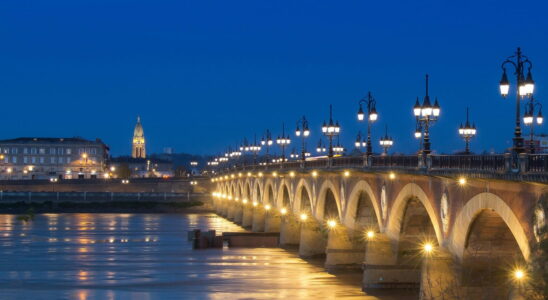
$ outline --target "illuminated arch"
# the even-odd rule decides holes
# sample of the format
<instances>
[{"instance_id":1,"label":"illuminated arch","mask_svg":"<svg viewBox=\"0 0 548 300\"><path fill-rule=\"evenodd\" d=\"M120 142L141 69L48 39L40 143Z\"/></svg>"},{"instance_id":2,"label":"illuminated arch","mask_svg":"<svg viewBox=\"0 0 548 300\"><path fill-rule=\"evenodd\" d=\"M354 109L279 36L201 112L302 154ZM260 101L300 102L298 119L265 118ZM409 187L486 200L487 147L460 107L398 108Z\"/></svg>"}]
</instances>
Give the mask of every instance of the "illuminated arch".
<instances>
[{"instance_id":1,"label":"illuminated arch","mask_svg":"<svg viewBox=\"0 0 548 300\"><path fill-rule=\"evenodd\" d=\"M527 236L524 229L516 216L508 205L499 197L491 193L485 192L476 195L469 200L462 208L456 218L452 228L449 245L453 253L462 259L464 254L466 239L473 223L479 213L486 209L492 209L502 218L512 233L521 251L524 258L528 261L530 254L530 248Z\"/></svg>"},{"instance_id":2,"label":"illuminated arch","mask_svg":"<svg viewBox=\"0 0 548 300\"><path fill-rule=\"evenodd\" d=\"M303 188L308 195L308 196L310 204L311 210L313 213L315 206L314 200L313 198L312 189L309 183L305 178L301 178L298 183L294 193L293 200L292 208L294 212L295 213L299 213L299 211L302 205L301 204L302 198L301 200L302 192Z\"/></svg>"},{"instance_id":3,"label":"illuminated arch","mask_svg":"<svg viewBox=\"0 0 548 300\"><path fill-rule=\"evenodd\" d=\"M399 237L403 218L406 206L409 199L415 197L420 201L425 208L433 226L439 245L442 245L442 241L443 239L439 220L435 210L427 196L420 186L414 183L408 183L401 189L391 206L391 209L386 230L387 235L393 240L399 240Z\"/></svg>"},{"instance_id":4,"label":"illuminated arch","mask_svg":"<svg viewBox=\"0 0 548 300\"><path fill-rule=\"evenodd\" d=\"M361 193L364 192L368 195L369 199L372 204L378 224L379 228L382 228L382 220L381 211L378 203L374 193L371 187L368 182L364 180L360 180L353 186L350 194L348 203L345 212L345 216L343 222L348 228L354 228L355 222L354 216L358 207L358 203Z\"/></svg>"},{"instance_id":5,"label":"illuminated arch","mask_svg":"<svg viewBox=\"0 0 548 300\"><path fill-rule=\"evenodd\" d=\"M333 193L337 207L338 215L339 220L342 220L342 216L340 199L337 187L331 180L325 179L322 183L319 192L318 197L316 201L315 215L316 219L322 221L324 217L324 209L327 192L329 189Z\"/></svg>"},{"instance_id":6,"label":"illuminated arch","mask_svg":"<svg viewBox=\"0 0 548 300\"><path fill-rule=\"evenodd\" d=\"M267 203L266 200L269 196L269 192L271 188L271 191L272 189L273 199L269 199L269 204L271 205L275 204L276 200L276 193L275 184L271 179L267 179L265 183L264 184L264 189L263 189L261 202L265 204Z\"/></svg>"},{"instance_id":7,"label":"illuminated arch","mask_svg":"<svg viewBox=\"0 0 548 300\"><path fill-rule=\"evenodd\" d=\"M290 182L284 179L282 179L281 181L280 179L278 190L276 194L277 195L276 200L276 206L279 208L283 207L283 197L284 193L283 192L286 187L287 189L289 199L289 203L290 207L286 208L290 210L293 200L293 196L291 188Z\"/></svg>"},{"instance_id":8,"label":"illuminated arch","mask_svg":"<svg viewBox=\"0 0 548 300\"><path fill-rule=\"evenodd\" d=\"M258 179L255 179L253 186L252 195L254 203L255 202L261 203L262 202L263 192L263 184L262 180ZM257 190L259 190L259 192L257 195Z\"/></svg>"}]
</instances>

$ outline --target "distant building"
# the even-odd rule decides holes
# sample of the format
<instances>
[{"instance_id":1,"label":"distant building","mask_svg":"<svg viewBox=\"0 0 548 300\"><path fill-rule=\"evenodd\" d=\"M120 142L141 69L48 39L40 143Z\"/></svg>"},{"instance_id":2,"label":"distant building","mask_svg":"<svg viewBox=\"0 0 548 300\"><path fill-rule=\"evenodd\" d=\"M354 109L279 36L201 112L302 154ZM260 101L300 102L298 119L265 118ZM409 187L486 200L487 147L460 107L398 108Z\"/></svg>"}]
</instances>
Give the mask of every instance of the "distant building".
<instances>
[{"instance_id":1,"label":"distant building","mask_svg":"<svg viewBox=\"0 0 548 300\"><path fill-rule=\"evenodd\" d=\"M119 157L111 158L110 164L118 170L126 166L129 170L132 178L139 178L162 177L172 177L174 173L173 170L173 163L169 160L154 158L150 158L146 159L142 158L136 158L123 156Z\"/></svg>"},{"instance_id":2,"label":"distant building","mask_svg":"<svg viewBox=\"0 0 548 300\"><path fill-rule=\"evenodd\" d=\"M0 179L42 179L57 178L61 179L94 178L103 177L107 161L109 148L99 139L94 140L88 140L81 138L30 138L25 137L5 140L0 140Z\"/></svg>"},{"instance_id":3,"label":"distant building","mask_svg":"<svg viewBox=\"0 0 548 300\"><path fill-rule=\"evenodd\" d=\"M142 159L146 158L146 153L145 140L144 131L141 123L140 116L137 117L137 122L134 129L134 133L132 143L132 153L131 157L134 158L142 158Z\"/></svg>"}]
</instances>

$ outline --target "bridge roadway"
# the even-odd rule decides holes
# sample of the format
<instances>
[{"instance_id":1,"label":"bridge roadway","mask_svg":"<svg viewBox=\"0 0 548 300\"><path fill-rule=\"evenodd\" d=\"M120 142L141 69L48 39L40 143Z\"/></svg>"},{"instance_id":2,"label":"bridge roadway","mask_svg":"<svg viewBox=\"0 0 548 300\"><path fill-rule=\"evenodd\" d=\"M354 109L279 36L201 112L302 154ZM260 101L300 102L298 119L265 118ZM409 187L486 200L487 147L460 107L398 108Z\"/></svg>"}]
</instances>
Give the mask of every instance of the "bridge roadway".
<instances>
[{"instance_id":1,"label":"bridge roadway","mask_svg":"<svg viewBox=\"0 0 548 300\"><path fill-rule=\"evenodd\" d=\"M537 233L545 224L547 193L545 156L522 156L515 171L508 156L467 156L446 158L396 157L374 158L344 157L302 162L241 167L235 167L211 179L213 200L217 213L256 232L280 232L280 245L298 245L301 257L325 256L325 268L363 268L363 288L390 288L421 287L421 299L519 299L525 294L521 280L511 280L515 271L526 267L540 238Z\"/></svg>"}]
</instances>

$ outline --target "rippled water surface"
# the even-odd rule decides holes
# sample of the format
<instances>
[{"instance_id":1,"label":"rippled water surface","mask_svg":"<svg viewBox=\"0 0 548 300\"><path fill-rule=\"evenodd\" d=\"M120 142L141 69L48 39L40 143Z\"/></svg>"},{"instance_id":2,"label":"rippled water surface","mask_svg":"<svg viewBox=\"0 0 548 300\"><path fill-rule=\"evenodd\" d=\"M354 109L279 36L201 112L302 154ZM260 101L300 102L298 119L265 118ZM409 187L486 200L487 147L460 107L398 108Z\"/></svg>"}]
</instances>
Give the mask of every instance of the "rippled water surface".
<instances>
[{"instance_id":1,"label":"rippled water surface","mask_svg":"<svg viewBox=\"0 0 548 300\"><path fill-rule=\"evenodd\" d=\"M16 219L15 215L0 215L0 299L270 299L274 298L297 299L339 299L343 298L362 299L402 299L398 297L367 297L360 289L359 276L336 276L326 273L322 267L300 259L295 253L275 248L257 248L251 249L235 248L192 250L191 245L187 240L187 231L197 228L224 231L243 231L241 227L212 214L47 214L36 216L35 220L27 223Z\"/></svg>"}]
</instances>

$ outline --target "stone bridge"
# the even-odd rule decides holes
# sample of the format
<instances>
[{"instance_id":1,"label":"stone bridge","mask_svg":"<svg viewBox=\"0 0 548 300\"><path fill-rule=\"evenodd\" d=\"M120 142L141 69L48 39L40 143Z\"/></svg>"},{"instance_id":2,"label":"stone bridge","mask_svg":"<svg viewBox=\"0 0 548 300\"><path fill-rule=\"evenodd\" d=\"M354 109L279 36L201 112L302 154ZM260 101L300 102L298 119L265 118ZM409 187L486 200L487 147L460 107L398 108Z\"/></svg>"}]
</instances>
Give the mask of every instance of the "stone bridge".
<instances>
[{"instance_id":1,"label":"stone bridge","mask_svg":"<svg viewBox=\"0 0 548 300\"><path fill-rule=\"evenodd\" d=\"M359 267L363 269L363 288L395 288L420 287L422 299L461 299L454 295L466 293L465 299L480 299L482 293L489 293L493 297L520 299L518 284L507 284L517 270L525 270L535 246L538 242L537 229L543 226L546 210L544 198L548 191L546 183L485 176L477 176L469 172L436 173L417 170L378 169L358 167L304 168L287 165L282 169L278 166L264 167L259 171L245 170L226 172L212 180L213 201L217 213L256 232L280 232L280 245L297 245L301 257L325 256L326 269Z\"/></svg>"}]
</instances>

